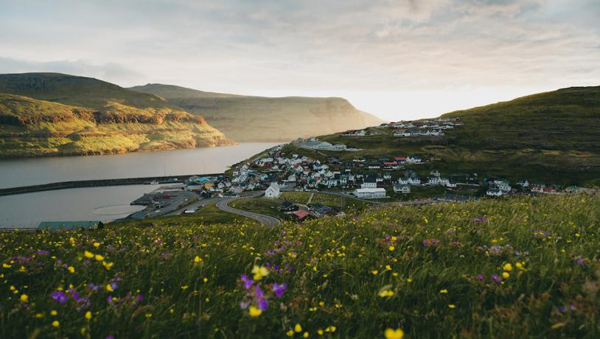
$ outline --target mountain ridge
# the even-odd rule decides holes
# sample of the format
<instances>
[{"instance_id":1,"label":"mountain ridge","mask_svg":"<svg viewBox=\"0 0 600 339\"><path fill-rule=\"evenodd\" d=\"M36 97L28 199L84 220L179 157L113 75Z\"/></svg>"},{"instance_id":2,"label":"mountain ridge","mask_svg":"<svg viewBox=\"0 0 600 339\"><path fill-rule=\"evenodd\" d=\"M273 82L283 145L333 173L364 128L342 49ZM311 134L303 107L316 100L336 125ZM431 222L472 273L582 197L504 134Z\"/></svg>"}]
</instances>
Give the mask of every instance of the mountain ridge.
<instances>
[{"instance_id":1,"label":"mountain ridge","mask_svg":"<svg viewBox=\"0 0 600 339\"><path fill-rule=\"evenodd\" d=\"M350 102L343 98L335 97L320 98L295 96L283 97L271 97L249 96L208 92L173 85L155 84L131 87L132 90L154 94L194 114L200 114L210 123L236 141L288 141L301 137L307 137L320 134L340 132L351 129L361 129L366 127L380 124L383 120L355 108Z\"/></svg>"}]
</instances>

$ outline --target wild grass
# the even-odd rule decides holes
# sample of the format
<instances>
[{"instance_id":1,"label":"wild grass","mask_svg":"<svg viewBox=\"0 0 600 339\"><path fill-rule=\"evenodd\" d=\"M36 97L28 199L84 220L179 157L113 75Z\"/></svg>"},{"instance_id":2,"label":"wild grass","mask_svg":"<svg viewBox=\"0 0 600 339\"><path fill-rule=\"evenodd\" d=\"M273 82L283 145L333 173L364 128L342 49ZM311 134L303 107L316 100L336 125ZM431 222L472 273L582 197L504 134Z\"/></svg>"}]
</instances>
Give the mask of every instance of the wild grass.
<instances>
[{"instance_id":1,"label":"wild grass","mask_svg":"<svg viewBox=\"0 0 600 339\"><path fill-rule=\"evenodd\" d=\"M372 338L383 337L385 329L402 329L408 338L447 337L479 338L554 337L598 337L600 274L598 224L600 220L600 197L579 195L434 205L420 208L408 207L372 209L358 216L319 219L299 225L288 223L274 229L242 223L210 225L191 220L152 227L110 225L103 230L46 233L0 232L1 283L0 288L0 336L4 338L48 337L178 337L233 338L326 336ZM274 294L283 290L282 283L287 287L279 299ZM247 274L247 287L240 278Z\"/></svg>"}]
</instances>

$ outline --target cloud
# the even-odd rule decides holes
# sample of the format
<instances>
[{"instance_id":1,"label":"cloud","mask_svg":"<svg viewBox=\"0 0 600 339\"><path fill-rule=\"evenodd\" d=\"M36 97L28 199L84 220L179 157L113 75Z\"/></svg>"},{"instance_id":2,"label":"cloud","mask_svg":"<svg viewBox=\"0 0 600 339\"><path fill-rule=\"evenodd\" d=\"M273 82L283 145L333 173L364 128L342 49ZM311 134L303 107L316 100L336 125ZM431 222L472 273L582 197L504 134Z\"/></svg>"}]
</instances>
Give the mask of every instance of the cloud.
<instances>
[{"instance_id":1,"label":"cloud","mask_svg":"<svg viewBox=\"0 0 600 339\"><path fill-rule=\"evenodd\" d=\"M490 93L499 88L515 88L515 92L600 83L600 50L597 46L600 39L600 6L597 0L399 0L253 0L214 0L196 1L174 0L122 0L88 1L58 0L54 2L5 0L0 15L0 33L1 47L0 72L54 71L92 76L127 86L147 82L171 83L213 91L260 94L276 92L282 95L342 95L346 93L390 93L460 91L484 88ZM504 89L502 100L511 94Z\"/></svg>"}]
</instances>

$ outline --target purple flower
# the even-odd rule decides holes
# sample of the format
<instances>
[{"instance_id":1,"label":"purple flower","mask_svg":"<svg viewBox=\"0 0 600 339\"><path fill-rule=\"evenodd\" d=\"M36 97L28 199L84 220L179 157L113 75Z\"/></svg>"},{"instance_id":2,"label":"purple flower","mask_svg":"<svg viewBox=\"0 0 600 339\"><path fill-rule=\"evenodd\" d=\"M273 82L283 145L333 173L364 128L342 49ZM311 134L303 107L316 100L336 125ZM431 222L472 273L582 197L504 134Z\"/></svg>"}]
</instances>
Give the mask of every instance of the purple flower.
<instances>
[{"instance_id":1,"label":"purple flower","mask_svg":"<svg viewBox=\"0 0 600 339\"><path fill-rule=\"evenodd\" d=\"M255 295L257 298L261 298L265 295L264 294L259 285L256 285L255 290Z\"/></svg>"},{"instance_id":2,"label":"purple flower","mask_svg":"<svg viewBox=\"0 0 600 339\"><path fill-rule=\"evenodd\" d=\"M578 265L583 268L587 267L586 266L585 262L583 258L579 257L577 260Z\"/></svg>"},{"instance_id":3,"label":"purple flower","mask_svg":"<svg viewBox=\"0 0 600 339\"><path fill-rule=\"evenodd\" d=\"M98 291L100 287L101 286L95 285L92 283L91 282L88 286L88 288L94 291Z\"/></svg>"},{"instance_id":4,"label":"purple flower","mask_svg":"<svg viewBox=\"0 0 600 339\"><path fill-rule=\"evenodd\" d=\"M249 289L251 288L253 284L253 280L247 277L247 275L242 275L241 278L244 284L244 288L248 290Z\"/></svg>"},{"instance_id":5,"label":"purple flower","mask_svg":"<svg viewBox=\"0 0 600 339\"><path fill-rule=\"evenodd\" d=\"M79 301L81 299L79 294L77 293L79 292L73 291L72 296L74 300Z\"/></svg>"},{"instance_id":6,"label":"purple flower","mask_svg":"<svg viewBox=\"0 0 600 339\"><path fill-rule=\"evenodd\" d=\"M267 299L263 298L260 298L258 301L258 303L257 308L263 311L265 311L268 307L268 303Z\"/></svg>"},{"instance_id":7,"label":"purple flower","mask_svg":"<svg viewBox=\"0 0 600 339\"><path fill-rule=\"evenodd\" d=\"M275 296L279 299L287 288L287 284L286 283L280 284L275 283L273 286L273 291L275 292Z\"/></svg>"},{"instance_id":8,"label":"purple flower","mask_svg":"<svg viewBox=\"0 0 600 339\"><path fill-rule=\"evenodd\" d=\"M438 243L438 240L434 239L424 239L423 242L422 242L425 247L427 247L435 245Z\"/></svg>"},{"instance_id":9,"label":"purple flower","mask_svg":"<svg viewBox=\"0 0 600 339\"><path fill-rule=\"evenodd\" d=\"M491 278L497 283L499 283L497 284L501 283L502 280L501 279L497 274L493 274Z\"/></svg>"},{"instance_id":10,"label":"purple flower","mask_svg":"<svg viewBox=\"0 0 600 339\"><path fill-rule=\"evenodd\" d=\"M477 277L477 278L479 281L483 281L485 280L485 276L483 274L479 274Z\"/></svg>"},{"instance_id":11,"label":"purple flower","mask_svg":"<svg viewBox=\"0 0 600 339\"><path fill-rule=\"evenodd\" d=\"M63 304L68 301L68 296L62 291L56 291L58 292L54 292L51 294L51 298L61 304Z\"/></svg>"},{"instance_id":12,"label":"purple flower","mask_svg":"<svg viewBox=\"0 0 600 339\"><path fill-rule=\"evenodd\" d=\"M36 252L40 255L48 255L49 253L49 251L45 250L39 250Z\"/></svg>"},{"instance_id":13,"label":"purple flower","mask_svg":"<svg viewBox=\"0 0 600 339\"><path fill-rule=\"evenodd\" d=\"M112 282L111 284L110 282L110 285L114 291L115 290L117 289L117 284L116 282Z\"/></svg>"},{"instance_id":14,"label":"purple flower","mask_svg":"<svg viewBox=\"0 0 600 339\"><path fill-rule=\"evenodd\" d=\"M142 294L138 294L136 297L136 302L138 302L138 303L143 301L144 299Z\"/></svg>"}]
</instances>

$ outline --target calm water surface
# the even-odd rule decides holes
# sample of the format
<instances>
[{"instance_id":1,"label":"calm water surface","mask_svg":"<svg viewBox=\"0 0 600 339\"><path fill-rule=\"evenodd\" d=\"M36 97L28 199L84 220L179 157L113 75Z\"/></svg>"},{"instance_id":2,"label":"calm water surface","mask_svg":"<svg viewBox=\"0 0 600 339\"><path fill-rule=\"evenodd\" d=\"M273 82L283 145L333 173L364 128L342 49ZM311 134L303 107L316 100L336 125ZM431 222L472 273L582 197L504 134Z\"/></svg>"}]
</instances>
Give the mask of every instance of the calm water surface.
<instances>
[{"instance_id":1,"label":"calm water surface","mask_svg":"<svg viewBox=\"0 0 600 339\"><path fill-rule=\"evenodd\" d=\"M241 143L235 146L212 148L204 148L148 153L134 153L115 155L8 160L0 160L0 188L5 188L75 180L103 179L211 173L223 172L229 166L273 146L278 143ZM129 206L130 202L159 186L146 185L70 189L0 197L0 227L35 227L42 221L96 220L109 221L124 217L143 208L136 206Z\"/></svg>"},{"instance_id":2,"label":"calm water surface","mask_svg":"<svg viewBox=\"0 0 600 339\"><path fill-rule=\"evenodd\" d=\"M241 143L234 146L210 148L202 148L146 153L131 153L114 155L40 158L26 159L0 160L0 188L6 188L66 181L100 179L107 179L172 175L212 173L223 172L229 166L273 146L279 143Z\"/></svg>"}]
</instances>

